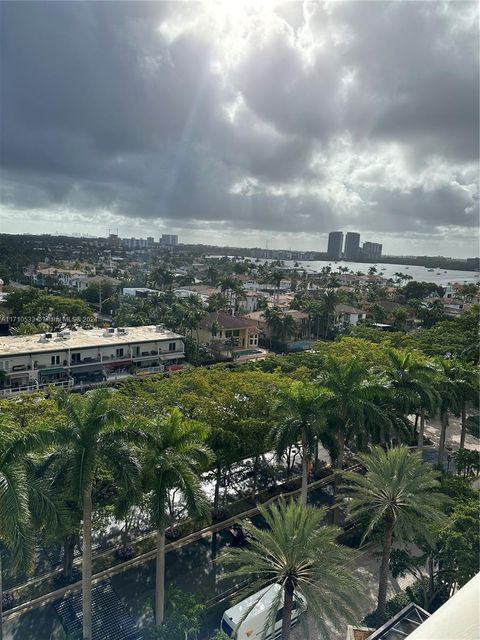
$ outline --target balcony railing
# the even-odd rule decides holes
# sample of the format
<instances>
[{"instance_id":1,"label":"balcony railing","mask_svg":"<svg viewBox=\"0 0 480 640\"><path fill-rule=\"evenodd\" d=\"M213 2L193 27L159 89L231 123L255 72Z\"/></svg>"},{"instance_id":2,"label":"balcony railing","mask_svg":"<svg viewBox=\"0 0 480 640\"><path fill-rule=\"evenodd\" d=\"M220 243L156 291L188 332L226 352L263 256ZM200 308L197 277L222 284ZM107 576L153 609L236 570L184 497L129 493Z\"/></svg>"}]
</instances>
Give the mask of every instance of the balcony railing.
<instances>
[{"instance_id":1,"label":"balcony railing","mask_svg":"<svg viewBox=\"0 0 480 640\"><path fill-rule=\"evenodd\" d=\"M72 388L74 385L74 379L69 379L69 380L57 382L53 382L45 384L37 384L22 386L21 387L7 388L0 389L0 396L7 397L15 395L21 392L25 392L30 393L44 390L49 387L54 386L60 388Z\"/></svg>"}]
</instances>

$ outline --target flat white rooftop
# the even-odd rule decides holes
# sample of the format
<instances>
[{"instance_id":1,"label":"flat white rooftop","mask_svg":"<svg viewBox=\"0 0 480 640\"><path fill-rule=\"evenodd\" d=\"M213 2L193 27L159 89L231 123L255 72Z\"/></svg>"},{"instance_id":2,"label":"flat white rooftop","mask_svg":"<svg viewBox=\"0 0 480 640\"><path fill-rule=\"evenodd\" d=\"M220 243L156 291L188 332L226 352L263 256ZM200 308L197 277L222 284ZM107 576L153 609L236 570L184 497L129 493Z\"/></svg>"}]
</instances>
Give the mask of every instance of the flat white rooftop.
<instances>
[{"instance_id":1,"label":"flat white rooftop","mask_svg":"<svg viewBox=\"0 0 480 640\"><path fill-rule=\"evenodd\" d=\"M99 328L70 330L70 336L65 338L56 333L52 334L54 338L47 340L43 339L45 334L39 334L24 336L0 336L0 358L7 356L32 353L105 346L179 339L184 337L167 329L157 330L155 325L134 327L124 327L125 333L118 333L115 328L115 333L107 334L107 330Z\"/></svg>"}]
</instances>

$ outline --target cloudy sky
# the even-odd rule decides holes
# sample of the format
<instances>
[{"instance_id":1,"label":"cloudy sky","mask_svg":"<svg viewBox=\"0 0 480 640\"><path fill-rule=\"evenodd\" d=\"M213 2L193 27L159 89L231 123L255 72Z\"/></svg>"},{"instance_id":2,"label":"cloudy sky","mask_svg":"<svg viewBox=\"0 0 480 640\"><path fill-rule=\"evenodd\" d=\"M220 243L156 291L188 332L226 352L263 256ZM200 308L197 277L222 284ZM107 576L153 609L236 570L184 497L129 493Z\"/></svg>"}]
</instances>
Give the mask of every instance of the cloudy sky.
<instances>
[{"instance_id":1,"label":"cloudy sky","mask_svg":"<svg viewBox=\"0 0 480 640\"><path fill-rule=\"evenodd\" d=\"M0 232L107 234L109 228L123 236L146 236L175 231L183 241L248 246L286 247L325 250L328 230L359 230L365 240L382 241L388 254L443 254L464 257L478 255L478 10L476 2L286 2L233 0L221 2L3 2L0 6L0 128Z\"/></svg>"}]
</instances>

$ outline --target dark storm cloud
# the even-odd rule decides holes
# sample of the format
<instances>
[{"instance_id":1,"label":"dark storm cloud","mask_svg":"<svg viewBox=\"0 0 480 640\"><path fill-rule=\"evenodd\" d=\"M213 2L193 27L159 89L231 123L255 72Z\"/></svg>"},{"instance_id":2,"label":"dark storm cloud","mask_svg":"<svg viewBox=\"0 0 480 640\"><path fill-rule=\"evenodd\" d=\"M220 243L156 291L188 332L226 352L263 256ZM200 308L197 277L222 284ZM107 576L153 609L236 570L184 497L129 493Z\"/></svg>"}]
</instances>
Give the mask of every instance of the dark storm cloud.
<instances>
[{"instance_id":1,"label":"dark storm cloud","mask_svg":"<svg viewBox=\"0 0 480 640\"><path fill-rule=\"evenodd\" d=\"M274 10L281 19L259 26L254 20L246 33L244 50L232 61L218 64L222 40L201 23L188 23L206 9L197 3L15 3L0 4L1 49L0 54L2 203L12 209L67 210L98 219L103 210L125 217L170 220L179 227L207 223L216 228L322 232L354 221L360 230L382 230L391 233L413 230L425 233L441 227L473 227L476 223L473 161L477 158L478 124L478 50L474 3L306 3L285 3ZM362 153L372 165L381 162L382 149L392 144L406 178L401 188L385 171L377 182L358 181L339 159L346 145L352 154ZM157 29L162 23L170 25L171 33Z\"/></svg>"}]
</instances>

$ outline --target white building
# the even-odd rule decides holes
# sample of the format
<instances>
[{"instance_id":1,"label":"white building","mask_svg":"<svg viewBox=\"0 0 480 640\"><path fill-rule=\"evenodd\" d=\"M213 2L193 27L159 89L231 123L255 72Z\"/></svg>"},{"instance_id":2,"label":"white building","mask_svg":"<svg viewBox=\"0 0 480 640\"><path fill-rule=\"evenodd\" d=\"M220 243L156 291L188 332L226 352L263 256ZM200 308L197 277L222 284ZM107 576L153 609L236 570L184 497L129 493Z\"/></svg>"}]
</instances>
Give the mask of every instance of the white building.
<instances>
[{"instance_id":1,"label":"white building","mask_svg":"<svg viewBox=\"0 0 480 640\"><path fill-rule=\"evenodd\" d=\"M127 287L122 289L122 293L124 296L141 297L149 297L147 296L160 293L160 291L156 289L153 289L145 287Z\"/></svg>"},{"instance_id":2,"label":"white building","mask_svg":"<svg viewBox=\"0 0 480 640\"><path fill-rule=\"evenodd\" d=\"M159 372L182 364L184 359L184 348L183 337L166 329L162 326L140 326L140 327L68 330L57 333L51 333L22 336L0 336L0 395L9 395L22 390L33 391L49 384L69 387L117 379L142 372Z\"/></svg>"},{"instance_id":3,"label":"white building","mask_svg":"<svg viewBox=\"0 0 480 640\"><path fill-rule=\"evenodd\" d=\"M334 325L339 328L349 325L356 326L360 320L365 320L366 316L366 312L364 310L353 307L349 305L343 304L336 304L334 312Z\"/></svg>"}]
</instances>

